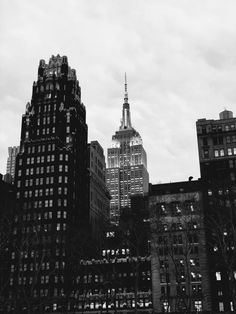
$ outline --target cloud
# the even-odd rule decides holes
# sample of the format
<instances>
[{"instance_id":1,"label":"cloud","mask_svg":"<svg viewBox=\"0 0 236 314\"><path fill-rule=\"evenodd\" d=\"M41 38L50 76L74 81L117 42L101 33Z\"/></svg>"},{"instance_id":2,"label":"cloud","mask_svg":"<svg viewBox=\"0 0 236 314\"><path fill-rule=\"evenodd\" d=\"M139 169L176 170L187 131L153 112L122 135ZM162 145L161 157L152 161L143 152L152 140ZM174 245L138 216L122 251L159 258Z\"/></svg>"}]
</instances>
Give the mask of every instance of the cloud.
<instances>
[{"instance_id":1,"label":"cloud","mask_svg":"<svg viewBox=\"0 0 236 314\"><path fill-rule=\"evenodd\" d=\"M21 116L25 109L26 102L30 100L33 81L37 79L37 67L40 59L48 60L52 54L67 55L71 66L76 69L82 92L82 98L87 110L87 120L89 128L89 139L93 140L97 139L102 145L105 151L110 146L112 136L119 127L123 100L124 71L128 73L128 90L133 124L143 139L148 158L148 166L151 182L185 180L190 175L199 178L199 171L195 124L198 118L218 118L218 114L225 106L231 110L236 101L235 85L236 81L235 73L236 23L234 15L236 7L235 1L207 1L202 2L182 0L175 1L137 0L121 1L99 0L42 1L38 2L27 0L9 2L3 0L1 4L0 21L1 58L0 69L2 76L0 83L0 151L1 165L0 172L5 172L7 146L16 145L19 141Z\"/></svg>"}]
</instances>

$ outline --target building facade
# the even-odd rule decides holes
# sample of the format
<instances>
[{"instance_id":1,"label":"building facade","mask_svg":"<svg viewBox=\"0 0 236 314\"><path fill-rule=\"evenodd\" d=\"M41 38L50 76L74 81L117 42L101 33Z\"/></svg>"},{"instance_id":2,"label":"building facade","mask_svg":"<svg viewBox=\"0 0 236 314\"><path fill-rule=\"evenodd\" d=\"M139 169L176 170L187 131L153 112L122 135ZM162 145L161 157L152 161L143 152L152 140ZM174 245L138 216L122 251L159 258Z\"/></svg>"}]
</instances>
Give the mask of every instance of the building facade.
<instances>
[{"instance_id":1,"label":"building facade","mask_svg":"<svg viewBox=\"0 0 236 314\"><path fill-rule=\"evenodd\" d=\"M4 180L9 183L14 183L15 173L16 157L19 152L20 148L19 146L14 146L12 147L8 147L8 156L7 160L6 175L4 176Z\"/></svg>"},{"instance_id":2,"label":"building facade","mask_svg":"<svg viewBox=\"0 0 236 314\"><path fill-rule=\"evenodd\" d=\"M73 285L74 289L71 295L70 301L68 305L68 310L73 313L152 313L151 273L150 272L150 257L136 258L123 255L114 254L102 259L82 260L78 266L78 275L74 276Z\"/></svg>"},{"instance_id":3,"label":"building facade","mask_svg":"<svg viewBox=\"0 0 236 314\"><path fill-rule=\"evenodd\" d=\"M105 229L109 221L109 208L110 196L106 186L106 181L105 177L106 173L106 166L104 152L102 146L96 141L92 141L88 145L88 153L89 175L90 180L89 182L90 218L90 222L93 234L96 238L100 234L105 232Z\"/></svg>"},{"instance_id":4,"label":"building facade","mask_svg":"<svg viewBox=\"0 0 236 314\"><path fill-rule=\"evenodd\" d=\"M9 279L9 300L13 300L11 307L6 310L20 313L24 310L28 313L54 311L66 307L66 297L70 292L71 278L73 274L73 266L78 257L80 238L76 236L81 225L85 226L89 218L88 193L87 136L86 113L85 108L81 100L81 91L75 70L69 67L67 57L58 55L51 57L48 64L41 59L38 69L38 80L34 82L31 102L27 104L25 113L22 118L20 151L16 159L16 175L15 180L17 203L17 209L15 219L13 246L10 263L11 275Z\"/></svg>"},{"instance_id":5,"label":"building facade","mask_svg":"<svg viewBox=\"0 0 236 314\"><path fill-rule=\"evenodd\" d=\"M122 114L121 125L119 129L112 137L112 147L107 150L107 164L106 177L108 189L111 195L110 208L110 218L112 223L118 224L120 218L122 208L123 209L131 206L130 196L134 194L143 194L148 192L149 174L148 176L146 153L144 149L141 136L132 126L131 121L130 106L128 102L127 83L125 78L125 94Z\"/></svg>"},{"instance_id":6,"label":"building facade","mask_svg":"<svg viewBox=\"0 0 236 314\"><path fill-rule=\"evenodd\" d=\"M205 192L204 199L208 257L210 269L211 292L212 306L214 311L224 312L236 312L236 240L235 236L236 232L236 137L236 119L231 111L224 110L220 115L218 120L200 119L196 122L201 176L205 182L207 187Z\"/></svg>"},{"instance_id":7,"label":"building facade","mask_svg":"<svg viewBox=\"0 0 236 314\"><path fill-rule=\"evenodd\" d=\"M175 313L179 312L186 313L207 311L211 311L210 292L210 285L208 271L206 245L206 240L204 226L202 184L198 181L188 181L167 184L151 185L149 196L149 202L151 233L152 293L153 291L153 308L155 313L171 312Z\"/></svg>"},{"instance_id":8,"label":"building facade","mask_svg":"<svg viewBox=\"0 0 236 314\"><path fill-rule=\"evenodd\" d=\"M10 184L3 181L3 177L0 173L0 313L5 313L6 306L5 302L8 296L8 286L10 274L9 264L10 256L10 248L12 241L13 224L15 208L16 204L16 195L14 185Z\"/></svg>"}]
</instances>

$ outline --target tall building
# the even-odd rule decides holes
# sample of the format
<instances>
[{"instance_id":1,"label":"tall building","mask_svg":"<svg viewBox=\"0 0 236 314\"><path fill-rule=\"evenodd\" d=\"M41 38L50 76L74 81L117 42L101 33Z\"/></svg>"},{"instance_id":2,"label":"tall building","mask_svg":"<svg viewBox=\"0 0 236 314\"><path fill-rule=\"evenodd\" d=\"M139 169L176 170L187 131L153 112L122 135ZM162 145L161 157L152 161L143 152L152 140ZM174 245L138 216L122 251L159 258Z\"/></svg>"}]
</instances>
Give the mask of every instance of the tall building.
<instances>
[{"instance_id":1,"label":"tall building","mask_svg":"<svg viewBox=\"0 0 236 314\"><path fill-rule=\"evenodd\" d=\"M80 238L77 234L81 226L85 226L89 218L89 209L87 157L87 136L86 111L81 99L81 90L76 75L76 71L70 67L66 56L51 56L48 64L42 59L39 64L37 81L33 83L33 89L31 102L27 104L25 113L22 118L20 151L16 159L16 176L15 181L17 197L17 211L15 220L14 237L13 241L14 247L12 251L10 265L11 270L9 298L14 300L12 308L17 313L27 309L28 313L54 311L65 308L66 297L70 294L71 279L73 275L73 268L80 251Z\"/></svg>"},{"instance_id":2,"label":"tall building","mask_svg":"<svg viewBox=\"0 0 236 314\"><path fill-rule=\"evenodd\" d=\"M105 177L106 171L106 166L104 152L102 146L96 141L92 141L88 145L88 151L89 173L90 180L89 183L89 189L90 211L90 220L92 231L96 238L100 234L105 233L105 227L109 220L109 206L110 196L106 186L106 181Z\"/></svg>"},{"instance_id":3,"label":"tall building","mask_svg":"<svg viewBox=\"0 0 236 314\"><path fill-rule=\"evenodd\" d=\"M211 310L210 293L210 285L208 271L206 241L204 226L203 199L202 185L201 181L188 181L165 184L151 185L149 195L149 204L151 228L151 250L153 301L153 306L155 313L171 312L192 313Z\"/></svg>"},{"instance_id":4,"label":"tall building","mask_svg":"<svg viewBox=\"0 0 236 314\"><path fill-rule=\"evenodd\" d=\"M130 196L133 194L143 194L148 192L149 174L148 176L146 153L143 147L142 139L139 133L132 127L131 120L130 106L128 102L127 82L125 76L125 91L124 100L121 123L119 130L112 137L112 147L108 149L107 157L108 163L106 174L107 186L111 195L110 210L110 218L112 223L117 224L119 223L119 219L122 209L131 206Z\"/></svg>"},{"instance_id":5,"label":"tall building","mask_svg":"<svg viewBox=\"0 0 236 314\"><path fill-rule=\"evenodd\" d=\"M199 119L196 124L197 130L198 145L201 176L206 183L205 200L205 218L207 242L211 287L211 292L213 311L225 312L236 311L236 239L235 235L236 225L236 119L231 111L224 110L220 115L218 120Z\"/></svg>"},{"instance_id":6,"label":"tall building","mask_svg":"<svg viewBox=\"0 0 236 314\"><path fill-rule=\"evenodd\" d=\"M15 171L16 157L19 152L20 147L18 146L14 146L12 147L8 147L8 151L9 157L8 155L7 161L6 174L4 178L8 183L10 183L14 182L15 175Z\"/></svg>"}]
</instances>

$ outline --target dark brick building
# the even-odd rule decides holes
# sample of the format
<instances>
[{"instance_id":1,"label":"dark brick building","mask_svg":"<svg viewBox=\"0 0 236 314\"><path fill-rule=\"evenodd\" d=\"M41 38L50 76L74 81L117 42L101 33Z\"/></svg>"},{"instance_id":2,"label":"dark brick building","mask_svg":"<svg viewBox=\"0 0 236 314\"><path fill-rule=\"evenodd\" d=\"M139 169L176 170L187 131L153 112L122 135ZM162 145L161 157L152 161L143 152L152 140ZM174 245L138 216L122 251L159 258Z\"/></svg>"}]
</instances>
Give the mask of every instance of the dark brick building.
<instances>
[{"instance_id":1,"label":"dark brick building","mask_svg":"<svg viewBox=\"0 0 236 314\"><path fill-rule=\"evenodd\" d=\"M201 176L206 185L206 191L204 195L205 220L207 240L207 247L210 273L211 291L211 298L213 310L221 312L225 311L230 312L236 311L236 180L236 119L231 111L225 110L220 113L220 119L216 120L199 119L196 124L197 130L198 145Z\"/></svg>"},{"instance_id":2,"label":"dark brick building","mask_svg":"<svg viewBox=\"0 0 236 314\"><path fill-rule=\"evenodd\" d=\"M211 309L210 300L210 291L208 271L206 251L206 245L203 214L203 200L202 185L200 181L188 181L165 184L151 185L149 193L149 203L151 230L151 249L153 306L155 313L172 312L182 312L186 313L208 311Z\"/></svg>"}]
</instances>

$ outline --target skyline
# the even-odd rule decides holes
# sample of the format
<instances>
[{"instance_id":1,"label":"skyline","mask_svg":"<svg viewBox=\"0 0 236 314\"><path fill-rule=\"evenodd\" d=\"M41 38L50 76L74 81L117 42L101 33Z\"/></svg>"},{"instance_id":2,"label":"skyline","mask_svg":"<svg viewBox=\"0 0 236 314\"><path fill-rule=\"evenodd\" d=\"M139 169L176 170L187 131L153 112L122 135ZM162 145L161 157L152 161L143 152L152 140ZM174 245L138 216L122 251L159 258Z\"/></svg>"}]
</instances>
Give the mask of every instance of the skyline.
<instances>
[{"instance_id":1,"label":"skyline","mask_svg":"<svg viewBox=\"0 0 236 314\"><path fill-rule=\"evenodd\" d=\"M41 58L47 62L52 55L67 55L70 66L76 70L82 93L82 100L86 108L89 133L89 141L96 140L101 144L106 155L113 134L119 129L124 99L124 73L127 72L129 99L132 125L141 135L147 155L147 166L151 183L183 181L192 176L196 179L200 177L195 124L199 118L217 119L225 107L235 113L236 58L234 53L236 46L236 22L234 16L236 5L235 1L228 1L226 6L224 1L206 1L203 6L197 1L147 1L122 1L118 3L110 1L68 1L66 8L63 1L57 1L34 3L27 0L16 1L2 1L0 13L1 21L0 35L2 46L0 53L1 58L0 133L0 173L5 173L6 167L8 146L19 146L21 117L25 110L26 103L31 100L33 81L37 80L37 68Z\"/></svg>"}]
</instances>

